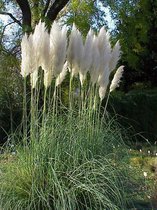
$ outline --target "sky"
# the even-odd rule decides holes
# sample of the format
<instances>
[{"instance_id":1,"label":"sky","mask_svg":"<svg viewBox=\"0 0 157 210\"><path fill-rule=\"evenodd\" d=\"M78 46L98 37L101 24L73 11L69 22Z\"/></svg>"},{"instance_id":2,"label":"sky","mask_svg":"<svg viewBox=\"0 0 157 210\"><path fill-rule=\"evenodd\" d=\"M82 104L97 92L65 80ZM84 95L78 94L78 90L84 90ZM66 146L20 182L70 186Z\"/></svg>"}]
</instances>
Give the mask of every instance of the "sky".
<instances>
[{"instance_id":1,"label":"sky","mask_svg":"<svg viewBox=\"0 0 157 210\"><path fill-rule=\"evenodd\" d=\"M115 21L112 19L109 8L107 7L105 7L104 10L106 15L105 20L107 21L107 25L108 25L110 31L114 29L115 27Z\"/></svg>"}]
</instances>

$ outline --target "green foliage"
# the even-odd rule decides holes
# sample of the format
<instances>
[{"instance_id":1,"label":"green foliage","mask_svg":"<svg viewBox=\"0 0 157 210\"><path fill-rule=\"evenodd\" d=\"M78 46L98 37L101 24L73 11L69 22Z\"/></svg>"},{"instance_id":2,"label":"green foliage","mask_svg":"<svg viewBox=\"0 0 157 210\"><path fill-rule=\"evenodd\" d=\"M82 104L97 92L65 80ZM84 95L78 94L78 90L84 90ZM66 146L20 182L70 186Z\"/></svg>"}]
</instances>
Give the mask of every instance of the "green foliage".
<instances>
[{"instance_id":1,"label":"green foliage","mask_svg":"<svg viewBox=\"0 0 157 210\"><path fill-rule=\"evenodd\" d=\"M138 140L141 140L145 142L145 137L149 141L155 142L157 138L157 118L156 120L157 111L156 107L157 101L157 93L156 89L152 90L148 90L138 89L140 90L135 90L128 93L127 94L120 92L114 94L110 97L109 108L108 106L109 110L112 114L117 114L119 121L123 126L128 128L131 127L133 128L134 136L136 136Z\"/></svg>"},{"instance_id":2,"label":"green foliage","mask_svg":"<svg viewBox=\"0 0 157 210\"><path fill-rule=\"evenodd\" d=\"M21 118L22 110L22 93L23 87L21 77L19 76L17 59L11 55L7 55L1 54L0 57L0 63L1 67L0 72L0 108L1 106L0 115L0 142L4 141L3 137L6 137L6 133L9 133L8 134L14 130L20 122Z\"/></svg>"},{"instance_id":3,"label":"green foliage","mask_svg":"<svg viewBox=\"0 0 157 210\"><path fill-rule=\"evenodd\" d=\"M81 31L83 35L86 35L90 28L91 27L97 30L102 26L106 24L105 19L104 21L105 13L101 7L100 6L98 2L95 2L91 0L81 0L83 1L77 0L72 0L68 7L66 12L63 16L62 18L64 23L70 26L74 23L76 24L77 28Z\"/></svg>"},{"instance_id":4,"label":"green foliage","mask_svg":"<svg viewBox=\"0 0 157 210\"><path fill-rule=\"evenodd\" d=\"M149 81L152 86L156 86L157 82L156 77L157 79L157 68L156 70L157 62L157 51L155 46L157 45L157 29L156 10L157 8L156 1L144 0L130 0L132 1L127 0L115 1L114 2L109 0L108 5L110 6L113 17L116 21L116 35L120 42L122 46L122 51L123 53L121 62L127 67L124 73L124 78L125 78L124 82L125 86L124 89L127 90L135 82L147 82Z\"/></svg>"}]
</instances>

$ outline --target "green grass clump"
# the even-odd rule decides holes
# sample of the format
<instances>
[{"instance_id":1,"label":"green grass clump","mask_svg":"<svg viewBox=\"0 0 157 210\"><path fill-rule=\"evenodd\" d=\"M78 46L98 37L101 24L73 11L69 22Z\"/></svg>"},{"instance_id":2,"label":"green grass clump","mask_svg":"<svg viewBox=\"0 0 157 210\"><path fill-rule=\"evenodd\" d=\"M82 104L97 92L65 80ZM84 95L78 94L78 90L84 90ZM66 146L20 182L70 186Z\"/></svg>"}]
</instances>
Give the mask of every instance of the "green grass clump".
<instances>
[{"instance_id":1,"label":"green grass clump","mask_svg":"<svg viewBox=\"0 0 157 210\"><path fill-rule=\"evenodd\" d=\"M126 147L124 143L121 131L114 122L114 119L108 121L106 108L109 98L109 93L104 110L101 105L103 101L98 98L98 85L92 85L88 79L83 86L77 85L75 79L70 78L67 103L63 103L63 92L61 87L57 87L52 83L51 87L44 89L39 83L35 89L31 89L30 100L27 100L26 77L24 83L23 108L23 117L21 129L22 131L19 139L20 145L15 147L16 151L16 155L7 161L2 162L0 182L0 208L3 210L91 210L128 210L127 204L131 194L135 187L132 171L129 167L128 155ZM77 96L75 93L75 87L80 87ZM18 138L14 135L14 139Z\"/></svg>"},{"instance_id":2,"label":"green grass clump","mask_svg":"<svg viewBox=\"0 0 157 210\"><path fill-rule=\"evenodd\" d=\"M127 192L128 190L126 184L128 181L127 169L125 160L127 155L120 131L110 123L101 125L96 119L95 122L89 121L88 115L83 117L79 116L75 117L63 116L54 117L52 122L51 116L47 122L44 128L40 130L39 139L35 138L24 147L18 147L16 158L3 166L0 180L1 190L1 208L4 210L25 210L46 210L50 209L59 210L81 210L85 209L89 210L107 209L112 210L121 210L126 209Z\"/></svg>"}]
</instances>

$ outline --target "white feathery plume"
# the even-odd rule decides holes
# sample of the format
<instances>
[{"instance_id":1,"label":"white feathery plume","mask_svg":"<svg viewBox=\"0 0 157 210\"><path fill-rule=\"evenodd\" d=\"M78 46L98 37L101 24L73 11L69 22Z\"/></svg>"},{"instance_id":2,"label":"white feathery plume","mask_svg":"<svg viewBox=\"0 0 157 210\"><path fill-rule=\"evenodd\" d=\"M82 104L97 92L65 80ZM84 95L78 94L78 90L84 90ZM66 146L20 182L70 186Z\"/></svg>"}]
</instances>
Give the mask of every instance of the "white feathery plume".
<instances>
[{"instance_id":1,"label":"white feathery plume","mask_svg":"<svg viewBox=\"0 0 157 210\"><path fill-rule=\"evenodd\" d=\"M124 66L120 66L117 70L116 73L115 73L110 86L110 92L111 92L117 88L118 87L119 87L120 80L122 76L124 70Z\"/></svg>"},{"instance_id":2,"label":"white feathery plume","mask_svg":"<svg viewBox=\"0 0 157 210\"><path fill-rule=\"evenodd\" d=\"M105 86L100 86L99 89L99 96L101 100L101 102L104 98L106 94L107 87Z\"/></svg>"},{"instance_id":3,"label":"white feathery plume","mask_svg":"<svg viewBox=\"0 0 157 210\"><path fill-rule=\"evenodd\" d=\"M103 73L104 67L106 65L108 65L111 58L111 49L110 40L109 42L110 37L109 32L108 34L103 26L100 30L100 31L98 35L98 47L100 55L100 68L99 70L100 74Z\"/></svg>"},{"instance_id":4,"label":"white feathery plume","mask_svg":"<svg viewBox=\"0 0 157 210\"><path fill-rule=\"evenodd\" d=\"M44 35L43 46L41 50L41 55L40 64L43 70L46 71L50 71L50 37L48 32L46 31L45 30Z\"/></svg>"},{"instance_id":5,"label":"white feathery plume","mask_svg":"<svg viewBox=\"0 0 157 210\"><path fill-rule=\"evenodd\" d=\"M80 72L79 71L79 75L81 86L83 86L83 84L86 78L86 74L84 74Z\"/></svg>"},{"instance_id":6,"label":"white feathery plume","mask_svg":"<svg viewBox=\"0 0 157 210\"><path fill-rule=\"evenodd\" d=\"M29 75L30 71L29 64L29 42L28 38L26 34L24 34L24 35L21 42L21 55L22 59L21 66L21 72L20 72L23 77L27 77L25 76Z\"/></svg>"},{"instance_id":7,"label":"white feathery plume","mask_svg":"<svg viewBox=\"0 0 157 210\"><path fill-rule=\"evenodd\" d=\"M111 59L111 48L110 39L110 35L108 31L106 34L105 41L104 45L105 44L104 50L105 48L104 55L104 63L105 65L109 65L109 63Z\"/></svg>"},{"instance_id":8,"label":"white feathery plume","mask_svg":"<svg viewBox=\"0 0 157 210\"><path fill-rule=\"evenodd\" d=\"M77 31L75 24L73 24L72 30L70 35L69 38L69 43L67 53L67 60L70 66L72 66L73 61L74 57L74 53L75 45L76 42L75 42Z\"/></svg>"},{"instance_id":9,"label":"white feathery plume","mask_svg":"<svg viewBox=\"0 0 157 210\"><path fill-rule=\"evenodd\" d=\"M80 69L81 64L83 56L83 51L84 49L83 42L81 34L77 28L76 30L76 26L73 24L72 32L71 33L70 38L69 45L67 53L67 59L69 64L72 69L71 68L72 77L78 74Z\"/></svg>"},{"instance_id":10,"label":"white feathery plume","mask_svg":"<svg viewBox=\"0 0 157 210\"><path fill-rule=\"evenodd\" d=\"M104 70L102 74L100 76L99 74L98 83L99 87L100 85L99 90L99 96L101 100L103 100L105 96L106 92L109 82L109 78L110 74L108 65L104 67Z\"/></svg>"},{"instance_id":11,"label":"white feathery plume","mask_svg":"<svg viewBox=\"0 0 157 210\"><path fill-rule=\"evenodd\" d=\"M38 79L38 69L37 69L32 73L31 72L30 77L31 85L32 88L33 90L36 86Z\"/></svg>"},{"instance_id":12,"label":"white feathery plume","mask_svg":"<svg viewBox=\"0 0 157 210\"><path fill-rule=\"evenodd\" d=\"M64 80L68 70L68 65L67 60L65 64L64 64L62 72L59 74L56 80L56 86L59 86L63 81Z\"/></svg>"},{"instance_id":13,"label":"white feathery plume","mask_svg":"<svg viewBox=\"0 0 157 210\"><path fill-rule=\"evenodd\" d=\"M79 72L80 80L82 86L83 84L83 83L86 78L87 71L89 70L92 64L92 51L93 35L93 31L90 29L88 33L86 38L84 47L83 52L82 60L81 62L81 66Z\"/></svg>"},{"instance_id":14,"label":"white feathery plume","mask_svg":"<svg viewBox=\"0 0 157 210\"><path fill-rule=\"evenodd\" d=\"M50 34L50 50L51 68L52 70L50 71L53 71L53 75L55 76L59 75L63 68L64 63L66 58L67 38L67 31L66 27L63 27L62 30L57 22L54 22L51 29Z\"/></svg>"},{"instance_id":15,"label":"white feathery plume","mask_svg":"<svg viewBox=\"0 0 157 210\"><path fill-rule=\"evenodd\" d=\"M83 57L83 49L84 51L83 41L81 33L77 30L76 39L76 48L74 50L74 60L73 62L74 72L77 71L79 72L80 70L81 64Z\"/></svg>"},{"instance_id":16,"label":"white feathery plume","mask_svg":"<svg viewBox=\"0 0 157 210\"><path fill-rule=\"evenodd\" d=\"M104 66L104 71L99 75L98 80L98 85L100 86L102 86L105 87L103 86L107 87L109 83L109 75L110 77L109 67L108 66Z\"/></svg>"},{"instance_id":17,"label":"white feathery plume","mask_svg":"<svg viewBox=\"0 0 157 210\"><path fill-rule=\"evenodd\" d=\"M24 35L21 42L21 55L22 59L21 66L21 75L24 77L28 76L31 73L36 70L36 64L33 54L34 56L34 52L33 43L32 34L29 36L26 35L28 34L24 34Z\"/></svg>"},{"instance_id":18,"label":"white feathery plume","mask_svg":"<svg viewBox=\"0 0 157 210\"><path fill-rule=\"evenodd\" d=\"M46 71L48 72L44 71L44 85L46 89L51 85L52 79L53 78L52 71Z\"/></svg>"},{"instance_id":19,"label":"white feathery plume","mask_svg":"<svg viewBox=\"0 0 157 210\"><path fill-rule=\"evenodd\" d=\"M92 29L90 29L87 35L84 46L83 54L83 58L81 64L80 72L84 75L86 75L87 72L90 68L92 64L92 51L93 37L93 33Z\"/></svg>"},{"instance_id":20,"label":"white feathery plume","mask_svg":"<svg viewBox=\"0 0 157 210\"><path fill-rule=\"evenodd\" d=\"M111 58L109 66L111 72L115 69L120 58L121 54L121 50L120 49L121 47L119 41L117 41L117 42L113 48L111 54Z\"/></svg>"},{"instance_id":21,"label":"white feathery plume","mask_svg":"<svg viewBox=\"0 0 157 210\"><path fill-rule=\"evenodd\" d=\"M93 38L92 47L92 63L91 67L89 71L91 79L91 81L93 85L97 82L99 74L100 62L100 54L98 48L98 39L94 34Z\"/></svg>"},{"instance_id":22,"label":"white feathery plume","mask_svg":"<svg viewBox=\"0 0 157 210\"><path fill-rule=\"evenodd\" d=\"M36 26L33 34L33 42L35 53L35 60L36 58L37 67L41 66L42 64L43 57L43 53L41 52L45 51L43 49L45 46L45 37L46 39L45 35L46 31L45 23L40 21L39 22Z\"/></svg>"},{"instance_id":23,"label":"white feathery plume","mask_svg":"<svg viewBox=\"0 0 157 210\"><path fill-rule=\"evenodd\" d=\"M104 40L106 36L106 31L104 25L100 30L98 34L98 41L99 39L98 45L100 52L102 50L103 52L104 48Z\"/></svg>"}]
</instances>

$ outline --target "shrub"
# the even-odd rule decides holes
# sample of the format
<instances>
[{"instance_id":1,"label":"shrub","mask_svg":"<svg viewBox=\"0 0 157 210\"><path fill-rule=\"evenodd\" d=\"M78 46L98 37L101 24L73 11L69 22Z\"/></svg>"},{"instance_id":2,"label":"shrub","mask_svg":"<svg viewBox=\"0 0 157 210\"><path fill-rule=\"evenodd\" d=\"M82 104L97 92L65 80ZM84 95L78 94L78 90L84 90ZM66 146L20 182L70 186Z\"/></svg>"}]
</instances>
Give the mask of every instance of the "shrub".
<instances>
[{"instance_id":1,"label":"shrub","mask_svg":"<svg viewBox=\"0 0 157 210\"><path fill-rule=\"evenodd\" d=\"M113 115L117 114L117 118L120 123L121 124L126 128L132 127L134 130L134 135L136 135L137 139L141 141L145 141L145 137L148 141L153 142L155 142L157 138L157 134L156 130L157 126L157 122L156 118L157 112L156 106L157 102L157 98L156 89L152 90L137 90L131 91L127 93L117 92L111 96L110 97L109 105L108 107L108 111Z\"/></svg>"}]
</instances>

